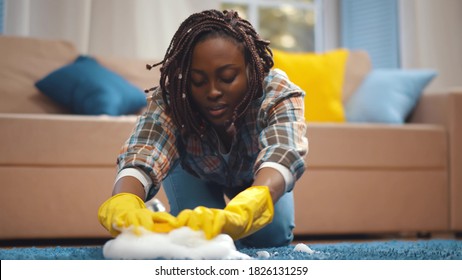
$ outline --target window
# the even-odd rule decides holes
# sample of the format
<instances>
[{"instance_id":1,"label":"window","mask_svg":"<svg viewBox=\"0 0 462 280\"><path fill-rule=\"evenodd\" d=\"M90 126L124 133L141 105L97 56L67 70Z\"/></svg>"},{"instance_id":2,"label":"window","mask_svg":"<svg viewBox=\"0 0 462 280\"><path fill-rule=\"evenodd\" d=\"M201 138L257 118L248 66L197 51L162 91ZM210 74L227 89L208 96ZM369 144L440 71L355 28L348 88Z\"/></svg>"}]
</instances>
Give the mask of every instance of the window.
<instances>
[{"instance_id":1,"label":"window","mask_svg":"<svg viewBox=\"0 0 462 280\"><path fill-rule=\"evenodd\" d=\"M369 52L374 68L399 68L400 64L399 57L399 41L398 18L398 0L392 0L370 1L366 0L341 0L342 46L351 49L363 49Z\"/></svg>"},{"instance_id":2,"label":"window","mask_svg":"<svg viewBox=\"0 0 462 280\"><path fill-rule=\"evenodd\" d=\"M0 34L3 34L4 16L4 0L0 0Z\"/></svg>"},{"instance_id":3,"label":"window","mask_svg":"<svg viewBox=\"0 0 462 280\"><path fill-rule=\"evenodd\" d=\"M241 17L249 20L263 38L270 41L273 48L289 51L319 51L322 49L321 42L321 31L320 10L321 0L222 0L221 9L232 9L238 11Z\"/></svg>"}]
</instances>

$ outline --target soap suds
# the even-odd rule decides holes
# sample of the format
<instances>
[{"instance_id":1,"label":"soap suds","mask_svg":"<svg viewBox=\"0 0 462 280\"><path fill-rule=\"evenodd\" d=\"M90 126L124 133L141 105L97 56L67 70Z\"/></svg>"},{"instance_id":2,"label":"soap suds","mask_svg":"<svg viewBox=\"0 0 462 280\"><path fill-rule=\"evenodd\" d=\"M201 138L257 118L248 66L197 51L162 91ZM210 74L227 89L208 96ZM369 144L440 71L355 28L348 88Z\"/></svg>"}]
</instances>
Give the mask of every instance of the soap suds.
<instances>
[{"instance_id":1,"label":"soap suds","mask_svg":"<svg viewBox=\"0 0 462 280\"><path fill-rule=\"evenodd\" d=\"M314 251L306 245L302 243L299 243L294 247L294 251L297 252L302 252L310 254L312 254L316 252Z\"/></svg>"},{"instance_id":2,"label":"soap suds","mask_svg":"<svg viewBox=\"0 0 462 280\"><path fill-rule=\"evenodd\" d=\"M136 235L130 230L125 230L115 238L107 241L103 248L103 254L106 259L192 259L196 260L205 259L251 259L251 257L238 251L231 237L225 234L221 234L210 240L206 239L203 231L195 231L187 227L182 227L167 233L156 233L143 230L141 235Z\"/></svg>"},{"instance_id":3,"label":"soap suds","mask_svg":"<svg viewBox=\"0 0 462 280\"><path fill-rule=\"evenodd\" d=\"M265 251L257 251L256 253L258 258L259 257L264 258L268 258L272 255L269 252Z\"/></svg>"}]
</instances>

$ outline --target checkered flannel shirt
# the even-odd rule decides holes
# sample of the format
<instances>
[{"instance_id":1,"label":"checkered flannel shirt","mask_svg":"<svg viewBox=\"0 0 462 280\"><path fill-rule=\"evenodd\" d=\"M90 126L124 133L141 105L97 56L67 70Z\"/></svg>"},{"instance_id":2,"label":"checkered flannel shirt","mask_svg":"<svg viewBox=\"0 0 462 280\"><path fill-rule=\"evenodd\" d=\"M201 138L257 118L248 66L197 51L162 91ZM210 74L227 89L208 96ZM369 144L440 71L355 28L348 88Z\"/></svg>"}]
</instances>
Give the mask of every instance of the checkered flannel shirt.
<instances>
[{"instance_id":1,"label":"checkered flannel shirt","mask_svg":"<svg viewBox=\"0 0 462 280\"><path fill-rule=\"evenodd\" d=\"M264 161L279 164L289 169L296 180L302 175L305 169L305 157L308 152L308 141L306 137L306 123L304 117L304 92L297 86L288 80L287 76L280 70L271 70L264 80L263 93L259 99L253 101L235 136L228 158L224 158L218 151L219 140L213 129L209 131L202 137L194 135L184 139L180 135L179 131L169 115L165 113L165 104L161 96L159 88L153 94L149 101L147 110L138 120L133 132L122 148L117 160L119 171L125 168L136 168L143 171L151 178L153 191L157 191L160 186L160 182L166 177L170 169L179 161L188 172L202 179L213 183L220 187L231 189L235 188L242 189L251 185L256 171Z\"/></svg>"}]
</instances>

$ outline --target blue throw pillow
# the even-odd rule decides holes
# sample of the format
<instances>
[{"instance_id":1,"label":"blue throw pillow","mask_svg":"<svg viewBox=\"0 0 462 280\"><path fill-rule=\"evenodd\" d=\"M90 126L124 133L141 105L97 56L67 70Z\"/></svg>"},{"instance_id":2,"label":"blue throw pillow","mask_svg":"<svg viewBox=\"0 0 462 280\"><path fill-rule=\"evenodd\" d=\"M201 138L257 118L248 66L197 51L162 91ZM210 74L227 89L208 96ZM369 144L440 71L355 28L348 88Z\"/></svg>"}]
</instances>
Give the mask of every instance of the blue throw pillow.
<instances>
[{"instance_id":1,"label":"blue throw pillow","mask_svg":"<svg viewBox=\"0 0 462 280\"><path fill-rule=\"evenodd\" d=\"M36 87L43 93L58 103L66 107L76 114L96 115L105 114L114 116L132 114L137 112L147 105L146 96L140 89L130 83L121 76L99 64L96 60L88 56L79 56L74 62L52 72L42 79L35 83Z\"/></svg>"},{"instance_id":2,"label":"blue throw pillow","mask_svg":"<svg viewBox=\"0 0 462 280\"><path fill-rule=\"evenodd\" d=\"M347 121L352 122L394 123L395 124L400 124L404 123L406 119L416 105L424 89L437 74L434 70L414 70L392 69L378 69L372 71L358 89L345 104L345 112Z\"/></svg>"}]
</instances>

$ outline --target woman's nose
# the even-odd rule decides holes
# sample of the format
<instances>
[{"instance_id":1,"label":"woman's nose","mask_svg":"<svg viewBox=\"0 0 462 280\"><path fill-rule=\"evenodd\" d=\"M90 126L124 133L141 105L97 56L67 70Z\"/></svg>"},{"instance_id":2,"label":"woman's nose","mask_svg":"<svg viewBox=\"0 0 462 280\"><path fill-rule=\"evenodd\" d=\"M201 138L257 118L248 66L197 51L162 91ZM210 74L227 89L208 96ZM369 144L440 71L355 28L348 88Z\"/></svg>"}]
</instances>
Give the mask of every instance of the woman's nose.
<instances>
[{"instance_id":1,"label":"woman's nose","mask_svg":"<svg viewBox=\"0 0 462 280\"><path fill-rule=\"evenodd\" d=\"M214 99L221 97L223 95L221 91L212 84L211 85L208 95L209 98Z\"/></svg>"}]
</instances>

